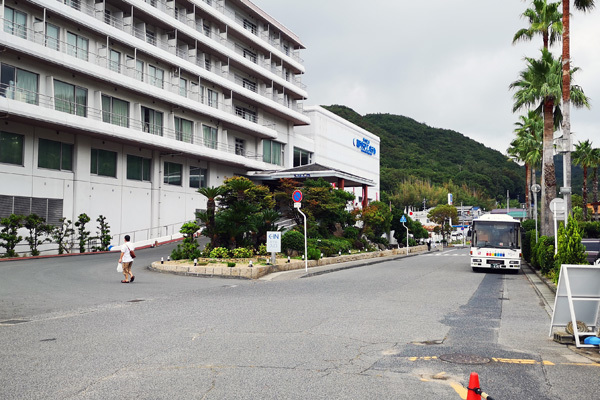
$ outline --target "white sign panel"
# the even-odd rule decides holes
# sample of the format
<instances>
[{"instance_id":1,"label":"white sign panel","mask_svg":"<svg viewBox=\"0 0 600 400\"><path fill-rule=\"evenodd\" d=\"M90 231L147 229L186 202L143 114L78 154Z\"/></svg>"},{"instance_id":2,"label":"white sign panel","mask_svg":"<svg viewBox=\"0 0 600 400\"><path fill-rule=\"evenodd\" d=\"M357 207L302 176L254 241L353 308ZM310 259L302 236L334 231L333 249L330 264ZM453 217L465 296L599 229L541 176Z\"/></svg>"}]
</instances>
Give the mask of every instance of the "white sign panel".
<instances>
[{"instance_id":1,"label":"white sign panel","mask_svg":"<svg viewBox=\"0 0 600 400\"><path fill-rule=\"evenodd\" d=\"M267 252L272 253L274 252L277 253L281 252L281 232L274 231L271 231L267 232L267 240L266 244L267 248Z\"/></svg>"}]
</instances>

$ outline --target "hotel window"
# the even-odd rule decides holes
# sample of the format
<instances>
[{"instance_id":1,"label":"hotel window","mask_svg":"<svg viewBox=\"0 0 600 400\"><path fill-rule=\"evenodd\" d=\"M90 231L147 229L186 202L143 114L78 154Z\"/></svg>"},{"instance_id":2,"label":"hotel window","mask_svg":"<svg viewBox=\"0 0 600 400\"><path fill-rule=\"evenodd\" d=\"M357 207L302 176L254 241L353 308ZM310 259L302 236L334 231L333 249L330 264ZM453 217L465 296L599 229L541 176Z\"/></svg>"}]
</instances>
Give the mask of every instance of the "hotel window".
<instances>
[{"instance_id":1,"label":"hotel window","mask_svg":"<svg viewBox=\"0 0 600 400\"><path fill-rule=\"evenodd\" d=\"M27 36L26 23L27 25L27 14L9 7L5 7L4 18L4 31L10 34L17 36L21 38L26 38Z\"/></svg>"},{"instance_id":2,"label":"hotel window","mask_svg":"<svg viewBox=\"0 0 600 400\"><path fill-rule=\"evenodd\" d=\"M207 169L202 168L193 166L190 166L190 171L189 184L190 188L196 188L207 187Z\"/></svg>"},{"instance_id":3,"label":"hotel window","mask_svg":"<svg viewBox=\"0 0 600 400\"><path fill-rule=\"evenodd\" d=\"M116 125L125 127L129 127L129 102L118 99L110 96L102 95L102 114L103 122L110 123Z\"/></svg>"},{"instance_id":4,"label":"hotel window","mask_svg":"<svg viewBox=\"0 0 600 400\"><path fill-rule=\"evenodd\" d=\"M218 132L217 128L214 128L209 126L203 125L203 134L204 144L205 146L213 149L217 149L218 141Z\"/></svg>"},{"instance_id":5,"label":"hotel window","mask_svg":"<svg viewBox=\"0 0 600 400\"><path fill-rule=\"evenodd\" d=\"M245 88L250 90L254 92L257 92L257 87L256 83L252 81L245 78L243 78L242 81L242 86Z\"/></svg>"},{"instance_id":6,"label":"hotel window","mask_svg":"<svg viewBox=\"0 0 600 400\"><path fill-rule=\"evenodd\" d=\"M0 64L0 97L4 97L25 102L31 104L38 104L38 74L33 73L28 71L5 64Z\"/></svg>"},{"instance_id":7,"label":"hotel window","mask_svg":"<svg viewBox=\"0 0 600 400\"><path fill-rule=\"evenodd\" d=\"M60 35L60 29L59 27L49 23L46 23L46 32L45 43L46 47L56 50L59 50L60 46L59 33Z\"/></svg>"},{"instance_id":8,"label":"hotel window","mask_svg":"<svg viewBox=\"0 0 600 400\"><path fill-rule=\"evenodd\" d=\"M284 53L289 56L290 52L289 54L289 46L287 45L283 45Z\"/></svg>"},{"instance_id":9,"label":"hotel window","mask_svg":"<svg viewBox=\"0 0 600 400\"><path fill-rule=\"evenodd\" d=\"M136 79L143 82L144 80L144 63L141 61L136 59L135 69Z\"/></svg>"},{"instance_id":10,"label":"hotel window","mask_svg":"<svg viewBox=\"0 0 600 400\"><path fill-rule=\"evenodd\" d=\"M242 107L236 106L235 109L236 114L244 119L252 122L257 123L257 116L256 112L247 109Z\"/></svg>"},{"instance_id":11,"label":"hotel window","mask_svg":"<svg viewBox=\"0 0 600 400\"><path fill-rule=\"evenodd\" d=\"M6 132L0 131L0 163L4 163L18 165L22 166L23 164L24 136L22 135Z\"/></svg>"},{"instance_id":12,"label":"hotel window","mask_svg":"<svg viewBox=\"0 0 600 400\"><path fill-rule=\"evenodd\" d=\"M244 156L245 154L245 140L237 138L235 138L235 154Z\"/></svg>"},{"instance_id":13,"label":"hotel window","mask_svg":"<svg viewBox=\"0 0 600 400\"><path fill-rule=\"evenodd\" d=\"M40 138L39 140L38 153L38 167L56 170L61 170L72 171L73 159L73 153L74 145Z\"/></svg>"},{"instance_id":14,"label":"hotel window","mask_svg":"<svg viewBox=\"0 0 600 400\"><path fill-rule=\"evenodd\" d=\"M218 92L214 91L210 89L207 89L207 102L208 106L216 108L218 108Z\"/></svg>"},{"instance_id":15,"label":"hotel window","mask_svg":"<svg viewBox=\"0 0 600 400\"><path fill-rule=\"evenodd\" d=\"M188 85L187 87L188 81L185 79L180 77L179 82L179 92L181 96L186 97L187 97L187 95Z\"/></svg>"},{"instance_id":16,"label":"hotel window","mask_svg":"<svg viewBox=\"0 0 600 400\"><path fill-rule=\"evenodd\" d=\"M257 63L257 54L249 50L245 49L243 49L243 56L248 59L254 63Z\"/></svg>"},{"instance_id":17,"label":"hotel window","mask_svg":"<svg viewBox=\"0 0 600 400\"><path fill-rule=\"evenodd\" d=\"M191 143L192 141L193 125L192 121L177 117L175 117L175 126L176 140Z\"/></svg>"},{"instance_id":18,"label":"hotel window","mask_svg":"<svg viewBox=\"0 0 600 400\"><path fill-rule=\"evenodd\" d=\"M312 162L312 153L295 147L294 150L294 159L293 166L296 167L311 164Z\"/></svg>"},{"instance_id":19,"label":"hotel window","mask_svg":"<svg viewBox=\"0 0 600 400\"><path fill-rule=\"evenodd\" d=\"M203 29L205 36L210 37L211 35L211 29L209 25L205 24L203 25Z\"/></svg>"},{"instance_id":20,"label":"hotel window","mask_svg":"<svg viewBox=\"0 0 600 400\"><path fill-rule=\"evenodd\" d=\"M146 107L141 106L142 122L142 127L143 131L156 135L163 136L163 113Z\"/></svg>"},{"instance_id":21,"label":"hotel window","mask_svg":"<svg viewBox=\"0 0 600 400\"><path fill-rule=\"evenodd\" d=\"M55 110L86 117L87 115L87 89L63 82L54 80Z\"/></svg>"},{"instance_id":22,"label":"hotel window","mask_svg":"<svg viewBox=\"0 0 600 400\"><path fill-rule=\"evenodd\" d=\"M90 170L91 174L110 177L116 177L117 163L117 152L91 148L91 166Z\"/></svg>"},{"instance_id":23,"label":"hotel window","mask_svg":"<svg viewBox=\"0 0 600 400\"><path fill-rule=\"evenodd\" d=\"M158 6L157 5L157 0L146 0L144 1L154 7Z\"/></svg>"},{"instance_id":24,"label":"hotel window","mask_svg":"<svg viewBox=\"0 0 600 400\"><path fill-rule=\"evenodd\" d=\"M87 61L88 59L88 53L89 43L88 39L71 32L67 32L67 54L78 58Z\"/></svg>"},{"instance_id":25,"label":"hotel window","mask_svg":"<svg viewBox=\"0 0 600 400\"><path fill-rule=\"evenodd\" d=\"M163 88L164 71L163 70L149 64L148 68L149 80L150 84L151 84L158 87Z\"/></svg>"},{"instance_id":26,"label":"hotel window","mask_svg":"<svg viewBox=\"0 0 600 400\"><path fill-rule=\"evenodd\" d=\"M63 3L69 6L74 9L79 10L80 10L80 5L81 1L79 0L63 0Z\"/></svg>"},{"instance_id":27,"label":"hotel window","mask_svg":"<svg viewBox=\"0 0 600 400\"><path fill-rule=\"evenodd\" d=\"M211 58L207 55L205 53L204 67L207 71L211 71L212 61L211 63Z\"/></svg>"},{"instance_id":28,"label":"hotel window","mask_svg":"<svg viewBox=\"0 0 600 400\"><path fill-rule=\"evenodd\" d=\"M115 50L110 49L109 68L111 71L120 73L121 55L121 53Z\"/></svg>"},{"instance_id":29,"label":"hotel window","mask_svg":"<svg viewBox=\"0 0 600 400\"><path fill-rule=\"evenodd\" d=\"M283 165L283 149L284 147L282 143L277 142L270 140L263 140L263 160L264 162L281 166Z\"/></svg>"},{"instance_id":30,"label":"hotel window","mask_svg":"<svg viewBox=\"0 0 600 400\"><path fill-rule=\"evenodd\" d=\"M257 25L253 23L246 19L244 19L243 22L243 27L250 32L255 35L257 34Z\"/></svg>"},{"instance_id":31,"label":"hotel window","mask_svg":"<svg viewBox=\"0 0 600 400\"><path fill-rule=\"evenodd\" d=\"M156 36L154 32L150 31L146 31L146 42L152 45L156 46Z\"/></svg>"},{"instance_id":32,"label":"hotel window","mask_svg":"<svg viewBox=\"0 0 600 400\"><path fill-rule=\"evenodd\" d=\"M127 179L131 180L144 181L150 181L151 165L151 159L127 154Z\"/></svg>"},{"instance_id":33,"label":"hotel window","mask_svg":"<svg viewBox=\"0 0 600 400\"><path fill-rule=\"evenodd\" d=\"M167 184L179 186L182 186L182 164L168 162L164 162L164 183Z\"/></svg>"}]
</instances>

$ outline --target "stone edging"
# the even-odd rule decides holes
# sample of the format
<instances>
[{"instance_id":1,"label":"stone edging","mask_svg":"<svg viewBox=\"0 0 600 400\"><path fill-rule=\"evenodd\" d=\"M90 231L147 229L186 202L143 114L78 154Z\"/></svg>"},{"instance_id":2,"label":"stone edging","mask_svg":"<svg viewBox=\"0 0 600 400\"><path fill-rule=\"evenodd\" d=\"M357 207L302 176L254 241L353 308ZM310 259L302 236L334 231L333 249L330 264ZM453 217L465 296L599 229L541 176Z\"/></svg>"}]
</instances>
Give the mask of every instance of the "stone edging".
<instances>
[{"instance_id":1,"label":"stone edging","mask_svg":"<svg viewBox=\"0 0 600 400\"><path fill-rule=\"evenodd\" d=\"M154 271L188 276L207 277L217 277L243 279L257 279L274 272L296 270L305 268L305 262L301 260L295 260L288 263L285 259L278 259L276 265L254 265L253 267L245 266L228 267L223 265L203 265L194 266L192 262L185 263L170 261L166 261L162 263L159 261L152 263L149 269ZM352 261L357 261L382 257L399 256L406 255L406 248L397 249L353 254L323 258L319 260L308 260L308 267L310 268L342 263ZM427 247L424 245L409 247L409 255L427 251Z\"/></svg>"}]
</instances>

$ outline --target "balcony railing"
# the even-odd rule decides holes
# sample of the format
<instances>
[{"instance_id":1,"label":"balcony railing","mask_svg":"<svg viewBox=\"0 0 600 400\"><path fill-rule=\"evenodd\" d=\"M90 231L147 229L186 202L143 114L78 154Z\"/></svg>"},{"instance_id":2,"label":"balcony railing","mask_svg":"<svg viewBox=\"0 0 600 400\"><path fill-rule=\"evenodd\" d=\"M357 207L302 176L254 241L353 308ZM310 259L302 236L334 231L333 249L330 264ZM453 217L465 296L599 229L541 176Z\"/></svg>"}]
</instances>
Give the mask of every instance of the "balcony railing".
<instances>
[{"instance_id":1,"label":"balcony railing","mask_svg":"<svg viewBox=\"0 0 600 400\"><path fill-rule=\"evenodd\" d=\"M131 118L126 115L104 111L60 98L52 97L36 92L14 87L13 85L0 84L0 97L2 97L69 114L81 116L97 123L120 126L136 131L163 137L197 146L241 156L248 159L261 160L263 155L245 150L241 153L236 146L209 139L205 139L199 123L195 132L186 132L152 124L147 121Z\"/></svg>"}]
</instances>

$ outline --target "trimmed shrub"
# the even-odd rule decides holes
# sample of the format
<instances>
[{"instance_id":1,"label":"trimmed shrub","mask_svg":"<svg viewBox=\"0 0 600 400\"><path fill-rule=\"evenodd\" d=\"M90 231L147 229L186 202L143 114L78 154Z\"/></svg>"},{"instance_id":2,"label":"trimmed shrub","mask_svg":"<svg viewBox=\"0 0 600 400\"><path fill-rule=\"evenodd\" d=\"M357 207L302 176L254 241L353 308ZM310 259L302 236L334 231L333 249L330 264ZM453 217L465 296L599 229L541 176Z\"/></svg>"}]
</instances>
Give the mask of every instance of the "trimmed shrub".
<instances>
[{"instance_id":1,"label":"trimmed shrub","mask_svg":"<svg viewBox=\"0 0 600 400\"><path fill-rule=\"evenodd\" d=\"M529 230L530 231L526 231L523 240L522 251L523 257L527 262L531 264L532 252L535 245L535 231Z\"/></svg>"},{"instance_id":2,"label":"trimmed shrub","mask_svg":"<svg viewBox=\"0 0 600 400\"><path fill-rule=\"evenodd\" d=\"M266 244L262 243L264 244L260 244L258 248L258 255L260 255L264 256L268 254Z\"/></svg>"},{"instance_id":3,"label":"trimmed shrub","mask_svg":"<svg viewBox=\"0 0 600 400\"><path fill-rule=\"evenodd\" d=\"M308 255L308 259L313 260L319 260L321 255L321 251L318 249L314 247L308 247L307 249Z\"/></svg>"},{"instance_id":4,"label":"trimmed shrub","mask_svg":"<svg viewBox=\"0 0 600 400\"><path fill-rule=\"evenodd\" d=\"M216 247L210 251L210 258L225 258L229 257L229 251L227 248L221 247Z\"/></svg>"},{"instance_id":5,"label":"trimmed shrub","mask_svg":"<svg viewBox=\"0 0 600 400\"><path fill-rule=\"evenodd\" d=\"M533 251L533 255L532 260L534 267L540 269L542 274L546 275L553 269L554 265L554 237L541 236L538 241L538 242Z\"/></svg>"},{"instance_id":6,"label":"trimmed shrub","mask_svg":"<svg viewBox=\"0 0 600 400\"><path fill-rule=\"evenodd\" d=\"M288 250L293 250L301 252L304 251L304 235L299 232L294 230L290 230L283 234L281 241L282 250L284 250L287 254Z\"/></svg>"},{"instance_id":7,"label":"trimmed shrub","mask_svg":"<svg viewBox=\"0 0 600 400\"><path fill-rule=\"evenodd\" d=\"M587 238L600 238L600 223L599 221L595 221L593 222L582 222L581 221L580 226L582 230L582 237Z\"/></svg>"},{"instance_id":8,"label":"trimmed shrub","mask_svg":"<svg viewBox=\"0 0 600 400\"><path fill-rule=\"evenodd\" d=\"M234 262L228 262L227 265L227 267L232 268L236 266L236 263Z\"/></svg>"},{"instance_id":9,"label":"trimmed shrub","mask_svg":"<svg viewBox=\"0 0 600 400\"><path fill-rule=\"evenodd\" d=\"M360 231L359 229L353 226L349 226L345 228L343 234L344 238L351 239L358 239Z\"/></svg>"},{"instance_id":10,"label":"trimmed shrub","mask_svg":"<svg viewBox=\"0 0 600 400\"><path fill-rule=\"evenodd\" d=\"M525 231L535 231L535 220L531 219L527 219L529 220L525 220L522 222L522 226Z\"/></svg>"},{"instance_id":11,"label":"trimmed shrub","mask_svg":"<svg viewBox=\"0 0 600 400\"><path fill-rule=\"evenodd\" d=\"M249 248L236 248L231 251L231 253L233 258L251 258L253 255L253 250Z\"/></svg>"}]
</instances>

